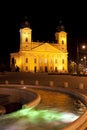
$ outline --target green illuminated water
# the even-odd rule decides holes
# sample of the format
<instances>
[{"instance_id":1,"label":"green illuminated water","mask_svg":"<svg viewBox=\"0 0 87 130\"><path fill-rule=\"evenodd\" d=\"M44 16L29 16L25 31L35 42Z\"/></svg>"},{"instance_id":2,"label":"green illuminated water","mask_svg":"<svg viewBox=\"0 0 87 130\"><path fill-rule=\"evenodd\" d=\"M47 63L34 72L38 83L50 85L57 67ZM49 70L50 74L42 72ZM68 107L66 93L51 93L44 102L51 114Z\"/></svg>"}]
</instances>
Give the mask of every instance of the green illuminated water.
<instances>
[{"instance_id":1,"label":"green illuminated water","mask_svg":"<svg viewBox=\"0 0 87 130\"><path fill-rule=\"evenodd\" d=\"M42 99L40 103L37 107L33 108L25 108L9 114L3 115L0 118L0 130L31 130L29 129L36 130L59 130L75 120L80 116L77 112L75 108L75 106L74 101L76 100L67 95L56 92L45 91L45 93L43 90L36 90L36 92L38 91L39 94L41 94Z\"/></svg>"}]
</instances>

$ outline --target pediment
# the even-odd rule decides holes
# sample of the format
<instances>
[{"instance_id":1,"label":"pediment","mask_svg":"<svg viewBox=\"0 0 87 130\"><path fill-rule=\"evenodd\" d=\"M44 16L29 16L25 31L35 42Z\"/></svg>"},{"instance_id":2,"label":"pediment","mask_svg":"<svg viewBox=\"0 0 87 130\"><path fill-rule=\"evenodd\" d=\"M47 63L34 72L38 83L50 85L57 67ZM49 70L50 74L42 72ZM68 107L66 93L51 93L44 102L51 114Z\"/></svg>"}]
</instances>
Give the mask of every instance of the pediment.
<instances>
[{"instance_id":1,"label":"pediment","mask_svg":"<svg viewBox=\"0 0 87 130\"><path fill-rule=\"evenodd\" d=\"M61 51L54 47L50 44L49 43L45 43L41 45L37 47L36 47L33 49L31 50L34 51L43 52L41 51L45 52L43 51L47 52L45 51L50 52L57 52L58 53L59 52L60 54Z\"/></svg>"}]
</instances>

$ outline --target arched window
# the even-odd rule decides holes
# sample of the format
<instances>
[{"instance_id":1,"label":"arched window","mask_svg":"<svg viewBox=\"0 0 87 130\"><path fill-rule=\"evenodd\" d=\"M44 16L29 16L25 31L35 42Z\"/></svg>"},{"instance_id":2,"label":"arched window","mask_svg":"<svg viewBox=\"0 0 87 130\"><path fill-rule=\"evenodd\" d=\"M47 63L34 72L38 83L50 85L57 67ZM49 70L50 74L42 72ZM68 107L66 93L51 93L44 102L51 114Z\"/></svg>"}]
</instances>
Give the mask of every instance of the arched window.
<instances>
[{"instance_id":1,"label":"arched window","mask_svg":"<svg viewBox=\"0 0 87 130\"><path fill-rule=\"evenodd\" d=\"M26 63L28 63L28 58L26 58Z\"/></svg>"},{"instance_id":2,"label":"arched window","mask_svg":"<svg viewBox=\"0 0 87 130\"><path fill-rule=\"evenodd\" d=\"M62 64L64 64L64 59L62 59Z\"/></svg>"},{"instance_id":3,"label":"arched window","mask_svg":"<svg viewBox=\"0 0 87 130\"><path fill-rule=\"evenodd\" d=\"M64 40L62 40L62 44L64 44Z\"/></svg>"},{"instance_id":4,"label":"arched window","mask_svg":"<svg viewBox=\"0 0 87 130\"><path fill-rule=\"evenodd\" d=\"M26 42L28 42L28 38L26 38Z\"/></svg>"}]
</instances>

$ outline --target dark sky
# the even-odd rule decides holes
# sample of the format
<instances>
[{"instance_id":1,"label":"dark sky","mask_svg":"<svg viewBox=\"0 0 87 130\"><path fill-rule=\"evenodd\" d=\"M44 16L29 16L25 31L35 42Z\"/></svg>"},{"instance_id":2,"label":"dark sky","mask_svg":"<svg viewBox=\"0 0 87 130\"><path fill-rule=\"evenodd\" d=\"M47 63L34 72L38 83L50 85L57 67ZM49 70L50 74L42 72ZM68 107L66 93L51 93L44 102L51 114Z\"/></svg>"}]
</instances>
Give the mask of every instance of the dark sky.
<instances>
[{"instance_id":1,"label":"dark sky","mask_svg":"<svg viewBox=\"0 0 87 130\"><path fill-rule=\"evenodd\" d=\"M60 1L44 1L43 3L43 0L39 2L39 1L32 1L25 0L27 1L13 2L14 1L10 2L4 3L1 4L2 10L0 10L0 21L1 29L0 27L1 33L1 38L0 45L1 43L0 51L0 55L1 57L5 57L9 56L10 53L13 52L17 51L19 47L19 31L21 23L24 19L24 18L26 15L29 21L32 32L32 37L33 41L38 41L36 40L45 41L50 41L50 42L54 40L54 36L56 29L57 25L58 25L60 20L62 20L63 24L65 27L66 33L67 31L68 43L69 59L76 60L76 47L77 41L80 45L80 43L85 42L87 41L87 10L86 3L83 1L77 2L77 3L73 1L68 2Z\"/></svg>"}]
</instances>

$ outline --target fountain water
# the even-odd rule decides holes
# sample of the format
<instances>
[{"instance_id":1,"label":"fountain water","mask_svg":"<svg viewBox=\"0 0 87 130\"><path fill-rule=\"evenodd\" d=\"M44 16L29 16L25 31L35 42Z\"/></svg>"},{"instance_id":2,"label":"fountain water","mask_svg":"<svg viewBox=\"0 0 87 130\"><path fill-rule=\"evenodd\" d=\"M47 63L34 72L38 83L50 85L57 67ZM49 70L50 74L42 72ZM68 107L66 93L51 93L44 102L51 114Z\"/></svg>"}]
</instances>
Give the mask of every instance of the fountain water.
<instances>
[{"instance_id":1,"label":"fountain water","mask_svg":"<svg viewBox=\"0 0 87 130\"><path fill-rule=\"evenodd\" d=\"M24 88L24 90L33 91L41 95L41 100L39 104L34 108L27 106L14 112L6 114L7 115L1 115L0 118L0 129L5 130L25 130L29 129L36 130L51 130L53 129L58 130L65 127L69 124L74 121L80 117L82 113L78 113L78 109L76 109L77 105L76 102L78 99L71 96L67 94L61 93L58 91L57 90L55 91L48 89L40 89L30 88L30 90L28 86L28 88ZM23 91L23 88L22 89Z\"/></svg>"}]
</instances>

